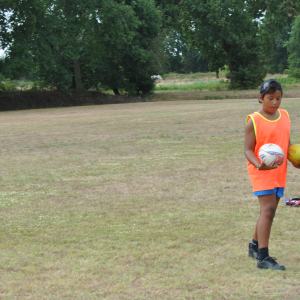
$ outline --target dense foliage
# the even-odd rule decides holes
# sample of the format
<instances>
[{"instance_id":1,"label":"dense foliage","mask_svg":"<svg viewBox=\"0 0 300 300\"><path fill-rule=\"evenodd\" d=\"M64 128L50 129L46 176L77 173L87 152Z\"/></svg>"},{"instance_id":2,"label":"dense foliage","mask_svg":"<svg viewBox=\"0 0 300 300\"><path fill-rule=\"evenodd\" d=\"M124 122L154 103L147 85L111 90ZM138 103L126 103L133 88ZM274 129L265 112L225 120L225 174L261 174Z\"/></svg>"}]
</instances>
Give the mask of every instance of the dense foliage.
<instances>
[{"instance_id":1,"label":"dense foliage","mask_svg":"<svg viewBox=\"0 0 300 300\"><path fill-rule=\"evenodd\" d=\"M288 50L290 54L289 59L289 74L291 77L295 77L299 79L300 79L300 46L299 48L300 42L300 16L298 16L295 20L290 39L289 40L286 44Z\"/></svg>"},{"instance_id":2,"label":"dense foliage","mask_svg":"<svg viewBox=\"0 0 300 300\"><path fill-rule=\"evenodd\" d=\"M275 34L275 41L271 41L270 43L265 43L263 48L265 52L264 55L266 61L266 65L268 73L276 74L277 73L284 73L287 68L288 70L288 52L285 44L289 40L290 36L290 32L292 31L292 27L294 18L289 16L287 18L286 25L282 29L282 30Z\"/></svg>"},{"instance_id":3,"label":"dense foliage","mask_svg":"<svg viewBox=\"0 0 300 300\"><path fill-rule=\"evenodd\" d=\"M265 76L267 71L265 66L266 62L262 45L266 42L272 45L275 43L276 32L286 24L287 17L296 13L299 8L299 2L272 0L259 0L255 1L251 0L246 1L218 0L202 1L204 0L182 0L180 3L183 12L181 22L182 30L188 40L194 45L202 49L203 53L210 58L210 65L211 69L217 71L225 65L228 65L228 76L232 88L237 88L241 87L246 88L256 87L262 80Z\"/></svg>"},{"instance_id":4,"label":"dense foliage","mask_svg":"<svg viewBox=\"0 0 300 300\"><path fill-rule=\"evenodd\" d=\"M105 88L114 90L117 95L120 89L130 94L146 94L152 91L154 87L154 81L150 76L154 74L161 74L164 70L163 56L159 55L163 48L163 41L160 37L160 25L161 19L160 12L151 0L122 1L92 0L85 1L54 0L50 1L40 1L41 6L33 2L32 5L35 9L34 17L31 21L31 7L20 15L22 1L15 1L17 6L10 5L11 15L4 26L15 25L18 19L18 25L9 34L4 29L2 37L3 44L11 42L8 53L8 59L10 68L9 72L12 77L29 74L33 77L39 78L45 86L53 86L61 90L67 90L71 85L78 90L90 88L98 88L99 83Z\"/></svg>"}]
</instances>

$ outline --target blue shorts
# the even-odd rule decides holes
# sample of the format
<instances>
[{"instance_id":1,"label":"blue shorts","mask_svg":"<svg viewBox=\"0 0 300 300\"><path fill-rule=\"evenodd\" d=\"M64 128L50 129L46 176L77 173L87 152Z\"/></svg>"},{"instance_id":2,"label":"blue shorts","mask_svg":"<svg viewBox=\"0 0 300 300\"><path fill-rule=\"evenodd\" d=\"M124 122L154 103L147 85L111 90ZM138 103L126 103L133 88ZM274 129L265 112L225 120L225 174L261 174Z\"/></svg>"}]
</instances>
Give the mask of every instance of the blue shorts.
<instances>
[{"instance_id":1,"label":"blue shorts","mask_svg":"<svg viewBox=\"0 0 300 300\"><path fill-rule=\"evenodd\" d=\"M276 197L279 198L283 197L284 193L284 188L278 188L280 187L269 190L265 190L253 192L253 195L256 196L261 196L275 194L276 192Z\"/></svg>"}]
</instances>

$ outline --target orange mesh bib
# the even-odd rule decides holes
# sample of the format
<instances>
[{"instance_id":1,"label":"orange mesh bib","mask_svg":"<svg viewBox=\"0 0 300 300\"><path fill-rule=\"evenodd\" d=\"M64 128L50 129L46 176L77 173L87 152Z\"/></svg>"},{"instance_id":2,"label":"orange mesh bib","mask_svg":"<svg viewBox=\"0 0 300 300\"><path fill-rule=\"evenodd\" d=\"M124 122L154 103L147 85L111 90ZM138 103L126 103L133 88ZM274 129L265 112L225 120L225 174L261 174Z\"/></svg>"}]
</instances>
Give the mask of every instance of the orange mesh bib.
<instances>
[{"instance_id":1,"label":"orange mesh bib","mask_svg":"<svg viewBox=\"0 0 300 300\"><path fill-rule=\"evenodd\" d=\"M260 114L256 112L248 116L246 123L248 122L251 117L253 123L256 139L256 143L254 151L255 155L259 158L258 153L261 146L265 144L272 143L277 145L281 147L285 154L285 161L282 165L277 168L272 170L264 171L259 170L249 162L248 162L247 166L253 189L253 191L259 191L273 189L277 187L286 187L287 165L287 154L289 142L290 134L290 122L288 113L284 109L279 109L279 119L272 121L265 118Z\"/></svg>"}]
</instances>

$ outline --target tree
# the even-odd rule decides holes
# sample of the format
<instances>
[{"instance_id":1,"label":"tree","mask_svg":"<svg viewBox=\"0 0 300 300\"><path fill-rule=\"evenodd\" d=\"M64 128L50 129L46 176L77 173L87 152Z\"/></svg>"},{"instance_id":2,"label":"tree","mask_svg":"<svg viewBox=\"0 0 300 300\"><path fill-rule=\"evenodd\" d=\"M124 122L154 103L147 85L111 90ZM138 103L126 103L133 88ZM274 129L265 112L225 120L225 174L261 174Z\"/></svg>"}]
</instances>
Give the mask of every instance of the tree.
<instances>
[{"instance_id":1,"label":"tree","mask_svg":"<svg viewBox=\"0 0 300 300\"><path fill-rule=\"evenodd\" d=\"M3 21L4 26L12 25L13 29L9 36L2 35L2 39L9 45L9 57L19 60L30 61L34 67L34 76L38 77L48 86L52 86L66 91L71 85L79 91L93 87L98 87L99 82L104 86L113 90L117 95L121 89L131 94L149 93L153 90L154 84L151 75L163 72L164 65L162 52L163 46L162 38L159 34L160 30L160 13L152 0L125 0L85 0L48 0L32 0L32 6L35 11L34 18L30 19L31 13L31 7L24 9L21 0L5 0L12 13L8 20ZM17 69L12 68L12 74L17 73Z\"/></svg>"},{"instance_id":2,"label":"tree","mask_svg":"<svg viewBox=\"0 0 300 300\"><path fill-rule=\"evenodd\" d=\"M184 71L186 74L198 72L208 72L209 70L209 65L210 61L209 58L203 57L202 51L199 49L192 49L188 48L187 51L184 51L183 54L184 57L183 62Z\"/></svg>"},{"instance_id":3,"label":"tree","mask_svg":"<svg viewBox=\"0 0 300 300\"><path fill-rule=\"evenodd\" d=\"M182 42L182 36L177 30L173 30L167 38L166 41L166 45L165 50L167 58L169 63L168 72L186 73L187 74L191 72L205 72L209 71L209 59L203 57L201 50L196 48L191 48L187 42Z\"/></svg>"},{"instance_id":4,"label":"tree","mask_svg":"<svg viewBox=\"0 0 300 300\"><path fill-rule=\"evenodd\" d=\"M178 31L174 30L169 33L169 35L166 40L165 52L169 63L168 72L184 73L183 60L183 52L186 47L186 45L182 42L180 33Z\"/></svg>"},{"instance_id":5,"label":"tree","mask_svg":"<svg viewBox=\"0 0 300 300\"><path fill-rule=\"evenodd\" d=\"M289 76L294 77L300 79L300 46L299 48L300 42L300 16L299 16L294 20L293 27L292 32L291 32L289 41L286 44L287 49L289 53L288 64L289 62Z\"/></svg>"},{"instance_id":6,"label":"tree","mask_svg":"<svg viewBox=\"0 0 300 300\"><path fill-rule=\"evenodd\" d=\"M270 27L264 27L265 32L270 41L273 28L279 28L283 24L289 14L293 14L299 7L298 1L296 2L276 0L249 0L245 1L223 0L212 0L208 1L198 0L181 0L180 5L182 9L182 14L181 23L182 31L192 44L202 49L203 53L211 59L210 68L216 72L226 64L230 70L228 76L232 88L242 87L245 88L252 88L257 86L263 79L266 74L266 69L264 66L264 58L261 47L261 38L266 38L259 35L260 29L264 23L271 25Z\"/></svg>"},{"instance_id":7,"label":"tree","mask_svg":"<svg viewBox=\"0 0 300 300\"><path fill-rule=\"evenodd\" d=\"M290 33L292 29L292 25L295 18L288 16L287 19L286 24L281 31L279 31L276 35L275 41L271 42L274 47L270 47L269 43L265 42L263 46L264 50L264 56L266 59L266 65L268 73L284 73L285 70L288 69L288 52L285 43L290 39ZM260 34L263 35L263 33Z\"/></svg>"},{"instance_id":8,"label":"tree","mask_svg":"<svg viewBox=\"0 0 300 300\"><path fill-rule=\"evenodd\" d=\"M151 76L155 74L163 74L165 67L165 62L163 50L163 44L164 36L160 34L160 11L155 7L154 2L146 0L130 1L125 2L131 9L134 14L132 25L135 24L136 28L131 31L130 42L128 47L115 47L112 45L109 50L104 53L100 62L98 65L94 64L95 66L93 79L85 72L91 83L93 80L95 85L99 81L105 89L113 89L116 94L121 90L133 95L141 95L149 93L154 89L155 83ZM111 23L115 22L112 18Z\"/></svg>"}]
</instances>

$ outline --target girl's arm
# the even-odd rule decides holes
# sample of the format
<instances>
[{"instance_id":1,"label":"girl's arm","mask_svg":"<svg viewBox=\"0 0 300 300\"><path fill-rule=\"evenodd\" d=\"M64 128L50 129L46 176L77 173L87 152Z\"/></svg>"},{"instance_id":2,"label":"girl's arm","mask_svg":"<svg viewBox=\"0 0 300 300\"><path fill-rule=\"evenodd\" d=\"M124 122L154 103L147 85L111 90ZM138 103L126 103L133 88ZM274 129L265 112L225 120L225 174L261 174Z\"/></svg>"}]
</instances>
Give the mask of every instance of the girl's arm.
<instances>
[{"instance_id":1,"label":"girl's arm","mask_svg":"<svg viewBox=\"0 0 300 300\"><path fill-rule=\"evenodd\" d=\"M254 152L256 141L255 133L253 123L251 118L250 118L246 126L245 133L245 140L244 151L245 155L249 162L260 170L269 170L277 168L275 167L267 167L263 162L262 164L256 156Z\"/></svg>"}]
</instances>

